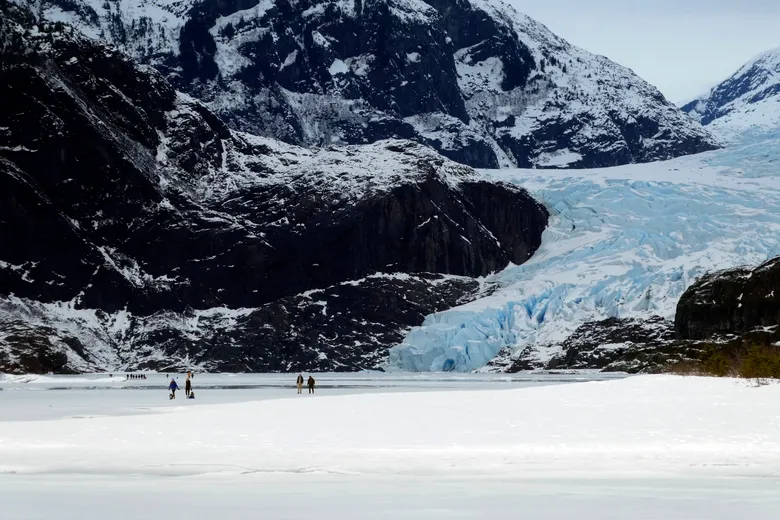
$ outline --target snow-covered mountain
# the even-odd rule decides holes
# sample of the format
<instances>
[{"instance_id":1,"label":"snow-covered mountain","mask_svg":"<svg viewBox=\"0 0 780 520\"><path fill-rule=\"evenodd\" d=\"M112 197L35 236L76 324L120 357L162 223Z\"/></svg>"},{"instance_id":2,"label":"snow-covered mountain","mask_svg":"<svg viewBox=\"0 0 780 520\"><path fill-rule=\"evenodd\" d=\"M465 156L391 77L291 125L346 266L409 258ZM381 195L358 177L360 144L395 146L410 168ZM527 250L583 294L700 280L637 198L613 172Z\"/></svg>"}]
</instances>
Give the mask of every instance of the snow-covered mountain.
<instances>
[{"instance_id":1,"label":"snow-covered mountain","mask_svg":"<svg viewBox=\"0 0 780 520\"><path fill-rule=\"evenodd\" d=\"M301 3L155 4L161 11L142 23L106 22L77 3L64 10L38 4L38 16L0 0L0 257L0 370L29 371L199 367L205 370L347 370L382 367L416 370L454 370L613 365L615 354L633 349L630 370L660 365L653 351L683 330L672 322L680 295L706 272L765 260L780 253L780 186L776 177L780 143L771 140L658 163L571 172L529 169L476 170L440 156L420 138L417 111L447 115L472 129L494 116L470 103L486 90L484 82L464 98L464 77L492 80L495 104L518 110L488 133L474 132L498 158L530 149L527 166L566 166L624 162L685 153L674 146L710 142L697 123L642 87L627 70L569 46L521 15L477 1L440 5L398 0L317 3L298 14ZM268 123L268 114L309 124L298 137L342 126L341 112L321 112L323 101L359 103L350 137L371 129L413 128L408 140L381 140L383 129L361 145L340 143L311 149L231 129L209 106L169 84L166 76L204 99L233 125ZM170 30L179 40L145 28L160 18L210 7L222 13L213 20L228 33L202 33L201 14ZM219 72L225 65L219 54L247 26L256 31L238 49L256 54L228 76L209 77L209 55ZM315 20L306 29L290 22L292 57L287 67L251 68L279 54L281 24L291 13ZM413 73L393 57L402 50L413 64L425 64L408 92L385 87ZM100 40L113 39L153 66L142 65ZM354 49L373 56L354 70ZM316 63L337 64L328 82ZM232 109L249 99L257 105L243 113ZM668 128L659 124L659 112L678 122ZM128 5L108 0L91 11ZM120 13L150 12L146 2ZM92 20L94 32L86 39L84 20ZM578 54L581 66L561 59ZM77 21L78 31L58 20Z\"/></svg>"},{"instance_id":2,"label":"snow-covered mountain","mask_svg":"<svg viewBox=\"0 0 780 520\"><path fill-rule=\"evenodd\" d=\"M56 371L150 367L197 367L214 370L358 369L377 366L410 326L421 323L424 315L464 302L490 289L474 278L526 261L538 246L549 214L520 187L486 180L471 168L451 162L418 143L396 140L311 150L228 129L206 106L172 88L160 74L59 24L37 23L27 12L0 1L0 222L0 371Z\"/></svg>"},{"instance_id":3,"label":"snow-covered mountain","mask_svg":"<svg viewBox=\"0 0 780 520\"><path fill-rule=\"evenodd\" d=\"M763 53L744 65L732 76L712 89L708 94L685 105L683 109L717 135L727 141L734 141L747 134L762 134L780 131L780 48Z\"/></svg>"},{"instance_id":4,"label":"snow-covered mountain","mask_svg":"<svg viewBox=\"0 0 780 520\"><path fill-rule=\"evenodd\" d=\"M659 163L580 171L484 170L484 176L523 186L549 209L552 216L541 246L530 261L521 266L511 266L485 281L497 287L491 295L427 317L423 326L414 328L402 343L391 350L389 368L409 370L502 370L568 367L587 368L602 367L628 353L633 357L609 368L625 370L656 368L666 361L659 347L675 339L706 339L709 334L684 332L690 329L740 333L750 326L765 325L777 316L771 288L780 286L777 275L745 290L745 309L741 309L738 287L714 291L719 298L690 297L674 327L681 295L703 275L737 266L754 266L780 255L780 139L772 139ZM710 324L687 324L690 318L704 323L708 312ZM766 309L758 309L755 303L766 297Z\"/></svg>"},{"instance_id":5,"label":"snow-covered mountain","mask_svg":"<svg viewBox=\"0 0 780 520\"><path fill-rule=\"evenodd\" d=\"M306 146L369 143L388 138L406 138L428 145L455 161L478 167L583 168L652 161L713 149L717 145L709 133L666 100L659 91L628 69L569 44L542 25L496 0L15 0L31 4L40 17L72 24L89 37L110 41L140 61L157 67L180 89L200 99L233 128Z\"/></svg>"}]
</instances>

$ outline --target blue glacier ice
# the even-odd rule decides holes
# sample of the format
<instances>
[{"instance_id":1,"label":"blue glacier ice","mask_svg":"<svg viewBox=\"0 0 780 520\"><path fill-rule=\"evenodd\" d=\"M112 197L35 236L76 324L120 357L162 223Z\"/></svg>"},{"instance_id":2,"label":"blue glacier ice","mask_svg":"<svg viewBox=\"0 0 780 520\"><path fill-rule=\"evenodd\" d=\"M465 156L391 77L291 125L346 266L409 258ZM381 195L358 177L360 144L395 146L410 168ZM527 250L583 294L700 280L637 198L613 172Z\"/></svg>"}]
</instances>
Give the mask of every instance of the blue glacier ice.
<instances>
[{"instance_id":1,"label":"blue glacier ice","mask_svg":"<svg viewBox=\"0 0 780 520\"><path fill-rule=\"evenodd\" d=\"M492 295L459 307L429 316L389 353L388 368L412 371L470 371L484 366L506 346L517 352L532 346L537 362L544 363L559 351L554 347L584 322L612 317L648 317L655 314L673 319L677 302L685 289L704 273L742 265L753 265L780 254L780 139L776 136L758 141L745 141L731 148L663 162L595 170L565 171L533 170L484 170L483 175L524 186L551 211L551 220L539 250L526 265L511 266L487 279L499 287Z\"/></svg>"}]
</instances>

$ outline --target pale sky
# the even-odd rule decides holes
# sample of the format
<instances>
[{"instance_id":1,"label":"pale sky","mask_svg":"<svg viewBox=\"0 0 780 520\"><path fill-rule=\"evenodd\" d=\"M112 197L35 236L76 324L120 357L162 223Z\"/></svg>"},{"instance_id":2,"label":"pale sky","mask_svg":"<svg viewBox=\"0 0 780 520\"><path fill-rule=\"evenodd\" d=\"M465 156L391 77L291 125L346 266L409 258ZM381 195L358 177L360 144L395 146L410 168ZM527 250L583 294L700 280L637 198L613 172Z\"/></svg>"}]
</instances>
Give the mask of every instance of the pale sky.
<instances>
[{"instance_id":1,"label":"pale sky","mask_svg":"<svg viewBox=\"0 0 780 520\"><path fill-rule=\"evenodd\" d=\"M780 47L780 0L503 0L543 23L554 32L571 43L607 57L634 70L638 75L658 87L670 101L677 103L695 98L731 75L743 64L761 52Z\"/></svg>"}]
</instances>

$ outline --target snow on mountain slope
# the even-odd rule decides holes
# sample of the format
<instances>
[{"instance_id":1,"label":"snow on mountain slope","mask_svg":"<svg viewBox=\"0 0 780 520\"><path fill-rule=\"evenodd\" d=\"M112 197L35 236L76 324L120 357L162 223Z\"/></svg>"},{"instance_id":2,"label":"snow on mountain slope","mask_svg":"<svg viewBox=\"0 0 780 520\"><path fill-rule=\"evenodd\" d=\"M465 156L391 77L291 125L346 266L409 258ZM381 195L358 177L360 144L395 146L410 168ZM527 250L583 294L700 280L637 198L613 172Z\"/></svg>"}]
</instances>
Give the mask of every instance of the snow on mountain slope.
<instances>
[{"instance_id":1,"label":"snow on mountain slope","mask_svg":"<svg viewBox=\"0 0 780 520\"><path fill-rule=\"evenodd\" d=\"M223 371L287 370L292 367L339 370L371 368L382 362L388 348L428 314L464 302L480 289L476 277L528 259L538 247L548 212L516 185L488 182L472 169L446 159L418 143L394 139L361 146L333 146L311 150L231 130L203 104L177 91L158 73L60 23L40 22L27 10L0 1L0 203L0 370L20 372L74 371L134 367L200 366Z\"/></svg>"},{"instance_id":2,"label":"snow on mountain slope","mask_svg":"<svg viewBox=\"0 0 780 520\"><path fill-rule=\"evenodd\" d=\"M361 144L389 138L408 138L432 147L452 160L478 167L584 168L658 160L713 149L718 145L708 132L665 99L658 90L626 68L569 44L540 24L497 0L300 0L293 2L285 0L111 0L40 0L34 5L41 16L70 23L89 36L110 41L138 60L158 67L177 87L203 100L233 128L310 147L334 143Z\"/></svg>"},{"instance_id":3,"label":"snow on mountain slope","mask_svg":"<svg viewBox=\"0 0 780 520\"><path fill-rule=\"evenodd\" d=\"M168 53L178 53L178 43L179 33L186 20L186 12L197 2L193 0L123 0L119 1L93 0L83 0L68 2L50 2L46 0L37 0L26 3L43 19L62 22L76 27L91 39L108 41L117 45L133 57L150 56Z\"/></svg>"},{"instance_id":4,"label":"snow on mountain slope","mask_svg":"<svg viewBox=\"0 0 780 520\"><path fill-rule=\"evenodd\" d=\"M780 131L780 47L763 53L741 67L734 75L715 87L706 95L685 105L683 109L718 136L728 141L738 140L747 134L759 134L776 131Z\"/></svg>"},{"instance_id":5,"label":"snow on mountain slope","mask_svg":"<svg viewBox=\"0 0 780 520\"><path fill-rule=\"evenodd\" d=\"M523 266L511 266L485 281L500 287L493 295L429 317L390 352L389 367L415 371L444 370L466 371L481 368L505 348L513 358L525 357L532 366L543 366L560 351L560 344L582 324L610 318L648 318L657 315L671 320L680 296L701 274L745 264L757 264L780 254L780 138L741 147L647 165L634 165L600 170L540 173L528 170L483 171L485 175L522 185L547 206L553 216L537 254Z\"/></svg>"}]
</instances>

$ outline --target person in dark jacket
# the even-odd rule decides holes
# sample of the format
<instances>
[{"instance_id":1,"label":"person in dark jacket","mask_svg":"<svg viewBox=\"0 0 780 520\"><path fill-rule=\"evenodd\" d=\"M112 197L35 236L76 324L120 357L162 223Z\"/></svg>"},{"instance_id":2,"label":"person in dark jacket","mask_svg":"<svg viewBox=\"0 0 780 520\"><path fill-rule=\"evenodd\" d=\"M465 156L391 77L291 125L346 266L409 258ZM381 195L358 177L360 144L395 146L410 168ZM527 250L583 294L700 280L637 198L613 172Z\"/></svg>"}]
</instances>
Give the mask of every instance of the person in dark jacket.
<instances>
[{"instance_id":1,"label":"person in dark jacket","mask_svg":"<svg viewBox=\"0 0 780 520\"><path fill-rule=\"evenodd\" d=\"M299 374L296 380L297 388L297 392L298 394L302 394L302 390L304 382L304 379L302 375L303 374Z\"/></svg>"},{"instance_id":2,"label":"person in dark jacket","mask_svg":"<svg viewBox=\"0 0 780 520\"><path fill-rule=\"evenodd\" d=\"M316 384L315 379L311 376L310 375L307 382L308 386L309 394L314 394L315 382Z\"/></svg>"},{"instance_id":3,"label":"person in dark jacket","mask_svg":"<svg viewBox=\"0 0 780 520\"><path fill-rule=\"evenodd\" d=\"M188 398L189 397L192 391L192 385L189 373L188 373L185 384L185 394Z\"/></svg>"},{"instance_id":4,"label":"person in dark jacket","mask_svg":"<svg viewBox=\"0 0 780 520\"><path fill-rule=\"evenodd\" d=\"M175 393L179 388L174 378L172 378L168 388L169 388L170 392L170 394L169 398L171 399L175 399Z\"/></svg>"}]
</instances>

